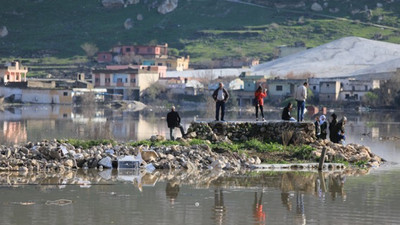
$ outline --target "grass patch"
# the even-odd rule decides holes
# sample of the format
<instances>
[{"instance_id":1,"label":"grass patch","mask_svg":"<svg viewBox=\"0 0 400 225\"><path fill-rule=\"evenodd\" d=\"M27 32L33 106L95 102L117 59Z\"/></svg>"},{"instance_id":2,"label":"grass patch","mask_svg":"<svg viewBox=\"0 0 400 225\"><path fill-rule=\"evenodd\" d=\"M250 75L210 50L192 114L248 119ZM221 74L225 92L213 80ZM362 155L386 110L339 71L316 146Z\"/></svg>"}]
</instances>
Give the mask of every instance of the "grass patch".
<instances>
[{"instance_id":1,"label":"grass patch","mask_svg":"<svg viewBox=\"0 0 400 225\"><path fill-rule=\"evenodd\" d=\"M72 139L68 139L66 140L59 140L60 143L68 143L72 145L76 148L81 148L86 149L90 148L94 146L111 144L113 145L117 143L113 140L106 139L96 140L84 140Z\"/></svg>"},{"instance_id":2,"label":"grass patch","mask_svg":"<svg viewBox=\"0 0 400 225\"><path fill-rule=\"evenodd\" d=\"M169 140L161 141L157 141L153 142L149 140L140 140L142 141L138 141L129 143L129 145L135 147L143 145L151 147L150 146L158 147L163 146L181 145L183 143L176 141Z\"/></svg>"}]
</instances>

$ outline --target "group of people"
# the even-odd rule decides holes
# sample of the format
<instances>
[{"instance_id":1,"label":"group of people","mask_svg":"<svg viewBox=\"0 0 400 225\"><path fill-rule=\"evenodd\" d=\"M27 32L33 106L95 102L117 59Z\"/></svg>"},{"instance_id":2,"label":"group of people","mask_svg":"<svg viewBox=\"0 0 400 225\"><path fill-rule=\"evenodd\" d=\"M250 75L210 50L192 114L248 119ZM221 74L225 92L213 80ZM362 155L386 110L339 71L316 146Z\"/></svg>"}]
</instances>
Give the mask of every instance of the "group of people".
<instances>
[{"instance_id":1,"label":"group of people","mask_svg":"<svg viewBox=\"0 0 400 225\"><path fill-rule=\"evenodd\" d=\"M315 124L315 132L318 139L326 139L328 133L327 131L329 126L329 137L332 142L337 143L344 143L345 139L346 139L345 134L344 126L348 118L344 117L339 121L337 121L337 115L333 113L331 122L327 121L326 116L322 115L316 118ZM218 87L213 93L212 96L216 104L215 120L218 121L224 121L225 109L225 105L229 98L229 94L221 81ZM307 93L308 83L305 82L296 89L294 97L297 103L297 119L298 123L304 121L305 102L307 98ZM259 110L260 112L262 121L265 121L263 108L264 104L264 99L267 95L266 88L264 88L260 85L255 92L253 102L255 109L256 121L258 121ZM167 122L170 129L170 136L171 140L174 140L173 133L174 128L179 128L183 137L186 135L181 124L181 119L174 106L172 106L171 111L167 115ZM291 121L295 122L296 120L290 114L293 107L292 103L289 102L286 107L284 107L282 114L282 120Z\"/></svg>"},{"instance_id":2,"label":"group of people","mask_svg":"<svg viewBox=\"0 0 400 225\"><path fill-rule=\"evenodd\" d=\"M347 117L343 117L338 123L337 119L337 115L334 113L331 115L332 119L329 123L328 127L328 122L325 115L323 115L315 117L315 123L314 121L316 137L319 139L323 139L323 140L327 138L327 131L329 126L329 137L332 142L344 144L346 139L344 126L347 121Z\"/></svg>"}]
</instances>

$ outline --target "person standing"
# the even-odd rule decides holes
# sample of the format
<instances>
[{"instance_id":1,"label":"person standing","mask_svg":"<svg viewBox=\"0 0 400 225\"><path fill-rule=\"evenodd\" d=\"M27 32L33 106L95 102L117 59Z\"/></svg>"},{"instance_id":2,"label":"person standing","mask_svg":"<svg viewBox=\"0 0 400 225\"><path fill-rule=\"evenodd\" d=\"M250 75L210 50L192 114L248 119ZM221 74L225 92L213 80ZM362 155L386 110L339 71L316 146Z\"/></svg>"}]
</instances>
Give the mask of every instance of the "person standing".
<instances>
[{"instance_id":1,"label":"person standing","mask_svg":"<svg viewBox=\"0 0 400 225\"><path fill-rule=\"evenodd\" d=\"M225 104L229 98L229 95L222 82L221 83L220 81L219 86L214 92L212 96L216 103L216 117L215 115L216 121L219 121L219 114L221 110L221 121L225 121L224 118L225 108Z\"/></svg>"},{"instance_id":2,"label":"person standing","mask_svg":"<svg viewBox=\"0 0 400 225\"><path fill-rule=\"evenodd\" d=\"M329 137L332 142L336 143L337 134L333 133L335 132L335 128L337 124L337 116L334 112L331 116L332 118L331 122L329 124L329 133L330 131Z\"/></svg>"},{"instance_id":3,"label":"person standing","mask_svg":"<svg viewBox=\"0 0 400 225\"><path fill-rule=\"evenodd\" d=\"M346 136L345 135L345 125L347 121L347 119L344 115L341 120L335 125L334 129L334 133L336 136L335 140L336 142L334 143L340 143L344 145L345 145Z\"/></svg>"},{"instance_id":4,"label":"person standing","mask_svg":"<svg viewBox=\"0 0 400 225\"><path fill-rule=\"evenodd\" d=\"M175 106L173 106L172 105L171 110L167 115L167 120L168 128L170 128L170 139L173 140L175 139L173 135L173 131L176 127L180 129L183 138L184 136L184 130L182 125L181 124L181 119L178 113L178 112L175 111Z\"/></svg>"},{"instance_id":5,"label":"person standing","mask_svg":"<svg viewBox=\"0 0 400 225\"><path fill-rule=\"evenodd\" d=\"M314 124L315 126L315 134L318 140L319 138L320 140L321 130L321 129L319 121L319 117L317 116L316 115Z\"/></svg>"},{"instance_id":6,"label":"person standing","mask_svg":"<svg viewBox=\"0 0 400 225\"><path fill-rule=\"evenodd\" d=\"M303 85L300 86L296 89L295 96L294 95L296 102L297 100L297 106L298 122L302 122L304 119L305 102L307 98L307 91L308 83L304 81Z\"/></svg>"},{"instance_id":7,"label":"person standing","mask_svg":"<svg viewBox=\"0 0 400 225\"><path fill-rule=\"evenodd\" d=\"M260 85L256 91L255 94L255 103L256 117L256 121L258 121L258 110L259 108L261 113L262 119L262 121L265 121L263 110L264 99L267 95L266 93L266 89L263 89L261 85Z\"/></svg>"},{"instance_id":8,"label":"person standing","mask_svg":"<svg viewBox=\"0 0 400 225\"><path fill-rule=\"evenodd\" d=\"M290 114L292 109L292 104L290 101L286 107L284 107L282 114L282 120L291 121L295 122L297 120L295 119L293 117L292 118Z\"/></svg>"},{"instance_id":9,"label":"person standing","mask_svg":"<svg viewBox=\"0 0 400 225\"><path fill-rule=\"evenodd\" d=\"M321 131L320 138L321 139L325 140L327 136L327 131L328 125L326 120L326 116L325 115L321 115L319 118L319 122Z\"/></svg>"}]
</instances>

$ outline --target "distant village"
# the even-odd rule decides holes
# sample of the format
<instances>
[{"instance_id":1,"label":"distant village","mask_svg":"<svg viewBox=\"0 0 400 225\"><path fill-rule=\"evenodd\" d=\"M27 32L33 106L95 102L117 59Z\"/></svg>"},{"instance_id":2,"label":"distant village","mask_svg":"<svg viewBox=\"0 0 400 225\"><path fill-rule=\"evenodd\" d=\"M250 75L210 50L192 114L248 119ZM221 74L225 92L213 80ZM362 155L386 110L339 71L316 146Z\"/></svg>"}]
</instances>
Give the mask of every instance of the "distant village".
<instances>
[{"instance_id":1,"label":"distant village","mask_svg":"<svg viewBox=\"0 0 400 225\"><path fill-rule=\"evenodd\" d=\"M26 78L30 70L18 61L14 61L0 66L0 96L12 102L33 103L72 104L87 98L84 96L92 96L88 101L99 102L118 100L141 101L146 89L155 84L162 85L170 94L194 96L211 93L217 86L219 82L223 82L229 91L234 94L238 107L244 107L251 106L255 91L260 84L267 88L268 100L272 102L281 102L293 96L294 91L296 87L307 81L314 97L322 104L351 103L361 103L368 92L381 88L381 84L397 74L397 70L386 72L383 77L382 72L369 73L364 76L337 76L322 77L312 74L297 76L289 74L285 76L276 76L268 74L253 73L252 69L258 65L259 61L255 59L247 60L238 60L231 65L236 68L222 69L194 70L190 68L190 56L178 57L168 55L168 44L151 46L133 45L123 45L113 46L110 51L98 52L96 57L97 65L90 74L78 73L74 79L48 79ZM308 51L303 45L298 44L291 46L277 46L277 59L288 57L302 51Z\"/></svg>"}]
</instances>

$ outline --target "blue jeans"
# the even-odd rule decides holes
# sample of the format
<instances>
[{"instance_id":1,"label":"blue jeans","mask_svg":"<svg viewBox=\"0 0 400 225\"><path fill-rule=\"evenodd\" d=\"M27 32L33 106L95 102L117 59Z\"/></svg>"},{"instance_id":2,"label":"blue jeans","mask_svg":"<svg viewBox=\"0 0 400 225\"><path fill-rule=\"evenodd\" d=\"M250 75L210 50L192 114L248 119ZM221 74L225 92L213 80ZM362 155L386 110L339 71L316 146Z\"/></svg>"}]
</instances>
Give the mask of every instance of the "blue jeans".
<instances>
[{"instance_id":1,"label":"blue jeans","mask_svg":"<svg viewBox=\"0 0 400 225\"><path fill-rule=\"evenodd\" d=\"M221 108L221 120L224 120L225 107L225 103L226 102L222 101L217 100L216 103L216 115L215 117L217 121L219 120L219 116L220 110Z\"/></svg>"},{"instance_id":2,"label":"blue jeans","mask_svg":"<svg viewBox=\"0 0 400 225\"><path fill-rule=\"evenodd\" d=\"M305 101L302 101L296 100L297 102L297 116L298 120L296 121L300 122L304 120L304 115L305 105Z\"/></svg>"}]
</instances>

